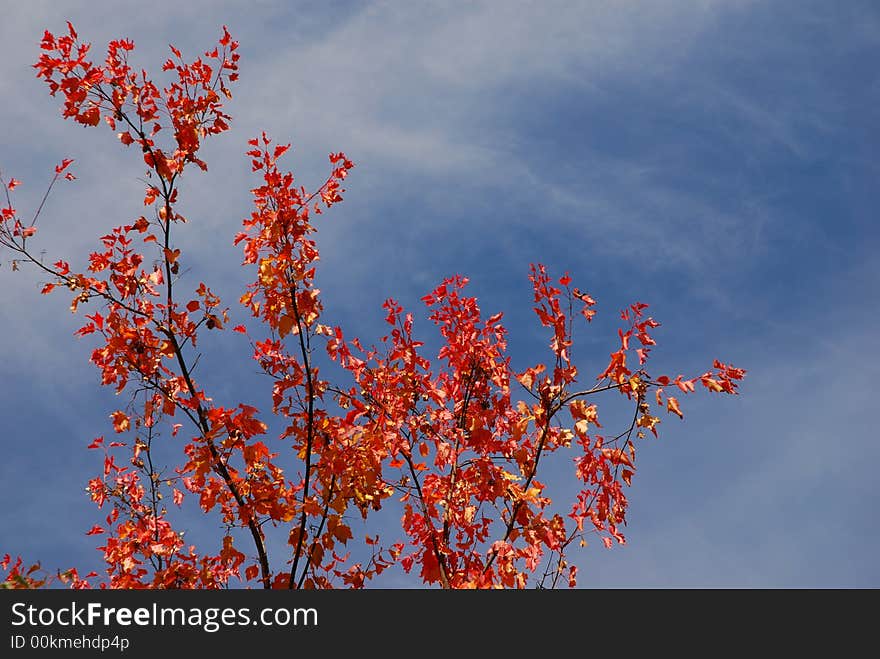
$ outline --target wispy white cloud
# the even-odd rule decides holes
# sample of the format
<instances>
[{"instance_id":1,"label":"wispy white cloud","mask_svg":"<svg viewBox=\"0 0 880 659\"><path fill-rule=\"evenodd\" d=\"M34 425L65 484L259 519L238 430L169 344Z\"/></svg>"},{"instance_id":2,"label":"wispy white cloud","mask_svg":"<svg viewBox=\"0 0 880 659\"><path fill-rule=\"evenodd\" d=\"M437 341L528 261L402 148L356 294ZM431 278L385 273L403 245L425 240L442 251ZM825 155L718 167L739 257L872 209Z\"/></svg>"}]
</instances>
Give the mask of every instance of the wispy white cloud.
<instances>
[{"instance_id":1,"label":"wispy white cloud","mask_svg":"<svg viewBox=\"0 0 880 659\"><path fill-rule=\"evenodd\" d=\"M296 168L308 184L321 180L326 152L343 148L354 156L371 185L363 187L367 209L372 201L394 199L396 179L416 174L429 189L431 177L439 177L452 190L436 194L446 205L462 185L491 190L490 197L515 180L528 187L558 231L578 231L578 224L588 226L591 250L614 252L632 238L653 245L639 261L649 269L664 261L693 273L701 271L714 244L744 223L698 197L664 187L654 175L662 166L657 156L625 162L603 154L589 152L580 181L560 185L525 158L510 125L495 125L503 90L550 84L567 86L601 95L604 81L648 81L668 74L687 55L695 39L738 2L666 2L646 8L640 3L598 4L538 3L469 3L453 11L444 3L429 6L394 3L355 5L314 18L308 11L293 21L290 34L265 23L285 14L286 3L263 2L247 17L235 5L221 5L209 13L220 21L237 19L232 28L243 43L242 81L232 106L239 135L250 136L265 127L281 141L294 139ZM137 194L140 166L106 134L95 143L95 133L56 119L54 105L27 65L36 58L36 43L43 27L64 28L54 3L36 3L29 12L14 12L6 26L8 46L15 55L3 59L3 82L22 91L8 108L20 129L10 140L10 153L22 154L40 141L44 170L61 157L75 155L84 178L76 185L57 192L70 216L52 231L48 225L39 238L50 255L83 253L106 228L138 215ZM135 25L127 9L103 11L99 3L68 3L66 12L100 57L100 44L110 37L135 35L137 62L158 63L166 56L166 42L185 40L189 55L194 50L189 44L204 36L195 53L216 38L202 2L183 5L172 15L157 11ZM225 181L209 196L186 198L187 211L200 220L201 231L180 232L181 246L212 254L225 251L238 217L247 213L247 195L241 194L251 183L236 144L209 148L213 175ZM511 232L510 218L483 212L479 221L487 228L495 221ZM42 172L25 159L37 181ZM24 200L35 202L37 185Z\"/></svg>"},{"instance_id":2,"label":"wispy white cloud","mask_svg":"<svg viewBox=\"0 0 880 659\"><path fill-rule=\"evenodd\" d=\"M271 48L255 53L254 71L261 101L244 110L249 119L257 114L263 121L275 109L281 109L272 119L299 135L310 140L340 139L357 147L367 138L366 154L395 158L415 167L431 164L417 146L425 130L442 128L450 151L461 153L459 139L473 136L477 122L493 112L493 96L506 87L523 89L543 83L573 85L579 89L594 89L610 78L646 80L669 71L686 55L693 40L727 8L738 3L709 2L621 3L517 3L469 3L454 7L448 4L374 3L340 21L333 29L306 39L281 40ZM406 139L369 139L372 132L384 124L400 136L402 123L418 134L416 145ZM439 139L428 154L444 159Z\"/></svg>"}]
</instances>

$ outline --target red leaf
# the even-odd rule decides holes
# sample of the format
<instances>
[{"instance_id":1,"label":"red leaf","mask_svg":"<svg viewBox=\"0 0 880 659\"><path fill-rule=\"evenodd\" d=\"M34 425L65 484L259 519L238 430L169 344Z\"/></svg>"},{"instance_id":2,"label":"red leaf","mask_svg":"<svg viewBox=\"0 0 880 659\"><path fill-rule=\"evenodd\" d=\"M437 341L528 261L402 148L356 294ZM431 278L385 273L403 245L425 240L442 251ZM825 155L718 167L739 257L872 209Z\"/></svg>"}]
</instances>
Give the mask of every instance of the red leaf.
<instances>
[{"instance_id":1,"label":"red leaf","mask_svg":"<svg viewBox=\"0 0 880 659\"><path fill-rule=\"evenodd\" d=\"M60 165L55 167L55 174L59 174L65 170L70 164L75 161L72 159L63 159Z\"/></svg>"},{"instance_id":2,"label":"red leaf","mask_svg":"<svg viewBox=\"0 0 880 659\"><path fill-rule=\"evenodd\" d=\"M91 126L97 126L100 121L100 112L98 108L94 107L76 115L76 121L84 125Z\"/></svg>"}]
</instances>

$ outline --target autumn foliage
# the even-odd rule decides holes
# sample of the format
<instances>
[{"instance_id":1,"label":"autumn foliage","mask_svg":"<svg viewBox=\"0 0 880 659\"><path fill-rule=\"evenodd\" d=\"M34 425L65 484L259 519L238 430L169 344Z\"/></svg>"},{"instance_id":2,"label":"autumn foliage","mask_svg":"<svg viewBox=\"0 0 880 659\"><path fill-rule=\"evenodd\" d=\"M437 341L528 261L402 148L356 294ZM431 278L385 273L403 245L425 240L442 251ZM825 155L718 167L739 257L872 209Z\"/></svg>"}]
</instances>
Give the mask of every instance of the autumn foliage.
<instances>
[{"instance_id":1,"label":"autumn foliage","mask_svg":"<svg viewBox=\"0 0 880 659\"><path fill-rule=\"evenodd\" d=\"M173 236L187 220L179 212L179 181L185 171L208 168L199 155L203 142L230 129L224 104L237 77L237 45L225 28L216 47L188 63L175 47L162 67L166 87L129 63L133 42L111 41L104 61L94 63L71 24L63 35L45 34L35 72L63 102L62 115L88 127L105 124L146 168L145 214L106 232L81 273L59 259L49 266L33 251L39 211L29 223L13 207L12 194L19 181L5 178L0 241L14 256L13 265L31 264L49 277L41 292L65 289L84 322L76 334L98 340L91 357L104 385L127 394L128 406L110 413L113 435L95 437L87 447L102 457L98 473L88 481L88 494L103 513L89 533L99 537L107 572L80 576L74 568L51 576L5 556L6 586L36 587L52 577L75 587L146 588L299 588L362 587L394 564L432 586L471 588L576 585L576 569L566 561L567 552L593 538L606 545L624 542L628 487L635 473L636 439L657 433L663 413L683 416L678 398L701 388L734 395L745 371L715 360L712 369L692 377L655 375L647 370L656 322L640 302L625 308L610 360L582 378L572 361L573 338L596 314L594 298L537 264L530 267L534 311L550 342L546 363L513 371L501 314L484 317L463 276L450 276L422 299L443 347L429 355L417 333L415 315L392 298L383 304L387 335L366 343L326 319L317 282L316 216L342 200L342 184L354 165L343 153L330 154L330 175L317 191L300 188L279 163L288 146L275 144L264 134L250 140L247 153L256 177L252 210L234 239L253 278L233 311L205 283L182 276L185 259ZM198 345L205 332L235 332L267 379L259 408L245 402L220 403L193 374ZM185 539L176 524L189 497L228 530L196 547ZM576 493L570 501L552 501L540 473L548 454L566 452ZM634 410L620 433L604 433L596 401L601 393L626 397ZM74 178L65 159L51 182ZM157 461L176 454L174 464Z\"/></svg>"}]
</instances>

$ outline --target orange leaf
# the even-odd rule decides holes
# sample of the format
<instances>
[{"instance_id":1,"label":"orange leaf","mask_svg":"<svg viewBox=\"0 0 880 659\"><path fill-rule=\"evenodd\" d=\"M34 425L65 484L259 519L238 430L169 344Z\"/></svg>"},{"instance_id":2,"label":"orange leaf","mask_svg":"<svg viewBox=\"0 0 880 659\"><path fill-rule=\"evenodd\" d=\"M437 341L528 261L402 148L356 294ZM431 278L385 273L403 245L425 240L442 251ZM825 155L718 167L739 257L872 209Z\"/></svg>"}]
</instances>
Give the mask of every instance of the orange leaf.
<instances>
[{"instance_id":1,"label":"orange leaf","mask_svg":"<svg viewBox=\"0 0 880 659\"><path fill-rule=\"evenodd\" d=\"M295 322L294 317L287 315L283 315L279 320L278 326L279 334L282 338L288 334L291 330Z\"/></svg>"},{"instance_id":2,"label":"orange leaf","mask_svg":"<svg viewBox=\"0 0 880 659\"><path fill-rule=\"evenodd\" d=\"M633 464L628 454L623 449L617 448L614 449L610 448L603 448L602 451L603 456L611 462L615 464L624 464L633 468Z\"/></svg>"},{"instance_id":3,"label":"orange leaf","mask_svg":"<svg viewBox=\"0 0 880 659\"><path fill-rule=\"evenodd\" d=\"M123 411L116 411L111 416L114 428L117 433L121 433L127 431L130 427L130 421L128 416Z\"/></svg>"},{"instance_id":4,"label":"orange leaf","mask_svg":"<svg viewBox=\"0 0 880 659\"><path fill-rule=\"evenodd\" d=\"M333 529L333 535L336 539L344 544L353 537L350 528L346 525L340 524Z\"/></svg>"},{"instance_id":5,"label":"orange leaf","mask_svg":"<svg viewBox=\"0 0 880 659\"><path fill-rule=\"evenodd\" d=\"M680 409L677 399L671 396L667 400L667 411L672 412L676 414L681 418L683 418L683 414Z\"/></svg>"},{"instance_id":6,"label":"orange leaf","mask_svg":"<svg viewBox=\"0 0 880 659\"><path fill-rule=\"evenodd\" d=\"M702 382L710 391L717 392L722 392L723 388L718 381L712 378L708 377L703 377Z\"/></svg>"}]
</instances>

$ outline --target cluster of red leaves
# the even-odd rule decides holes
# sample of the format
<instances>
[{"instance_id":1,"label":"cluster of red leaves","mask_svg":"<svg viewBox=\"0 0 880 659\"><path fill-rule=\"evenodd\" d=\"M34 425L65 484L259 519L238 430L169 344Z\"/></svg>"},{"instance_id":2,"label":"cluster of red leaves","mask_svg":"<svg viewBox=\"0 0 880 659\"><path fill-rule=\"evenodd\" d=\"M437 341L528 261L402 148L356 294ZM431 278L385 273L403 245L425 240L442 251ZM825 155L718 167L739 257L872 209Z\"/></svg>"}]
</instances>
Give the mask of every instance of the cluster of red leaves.
<instances>
[{"instance_id":1,"label":"cluster of red leaves","mask_svg":"<svg viewBox=\"0 0 880 659\"><path fill-rule=\"evenodd\" d=\"M172 292L180 271L180 251L171 244L172 227L187 220L174 210L178 195L176 181L190 162L205 170L207 165L196 156L203 139L229 129L221 97L230 98L228 85L237 78L237 44L224 29L217 48L186 64L173 46L174 60L169 59L162 68L177 75L161 92L144 71L134 71L127 60L135 45L126 39L110 42L103 65L89 61L90 44L79 43L72 24L64 36L45 32L36 74L47 81L52 95L64 95L63 116L92 127L104 120L124 145L138 144L151 179L143 201L154 217L142 216L101 236L102 248L89 255L87 271L75 274L67 262L58 260L51 268L33 259L11 223L7 222L2 233L3 242L50 273L54 280L42 287L45 294L62 285L74 293L70 311L91 300L101 300L103 308L88 315L77 335L101 337L90 359L101 372L102 383L123 392L134 382L138 388L128 411L119 410L110 415L115 432L133 434L133 442L94 440L88 448L105 450L102 474L89 481L87 492L100 507L112 504L103 526L95 525L88 534L107 534L102 550L107 564L108 586L116 588L157 587L218 587L239 571L245 555L233 547L231 534L225 535L218 552L198 554L171 525L163 499L166 494L179 507L186 489L199 493L206 511L219 504L226 519L247 519L248 501L235 493L233 477L223 460L232 449L215 440L227 425L251 436L253 409L245 407L235 416L215 407L192 378L185 350L195 348L200 328L221 328L227 314L209 288L201 283L192 298L181 303ZM153 442L159 433L160 420L181 413L201 430L185 451L190 460L169 475L152 462ZM173 128L172 142L163 149L157 143L161 129ZM123 448L129 453L122 463L114 450ZM15 218L11 202L2 219ZM56 179L71 162L66 160L56 170ZM173 423L171 435L176 435L182 424ZM210 498L211 488L223 494Z\"/></svg>"},{"instance_id":2,"label":"cluster of red leaves","mask_svg":"<svg viewBox=\"0 0 880 659\"><path fill-rule=\"evenodd\" d=\"M228 84L237 80L238 43L232 40L225 26L217 47L189 63L183 61L180 51L171 46L173 56L164 63L162 71L175 71L177 78L161 91L148 77L146 71L133 69L128 62L129 53L134 50L134 43L126 38L109 42L104 65L98 65L87 59L91 44L80 43L74 27L68 22L68 34L57 36L46 30L41 43L42 53L36 65L37 77L45 79L54 97L60 91L64 98L63 115L87 126L97 126L103 119L112 130L122 129L116 136L125 145L137 144L142 150L145 163L165 181L170 181L191 161L206 170L206 165L195 156L204 138L227 131L230 117L223 112L221 96L231 98ZM166 125L174 131L173 151L165 152L156 146L154 138ZM170 123L163 125L163 117Z\"/></svg>"},{"instance_id":3,"label":"cluster of red leaves","mask_svg":"<svg viewBox=\"0 0 880 659\"><path fill-rule=\"evenodd\" d=\"M230 313L203 282L190 299L179 300L181 252L172 243L172 228L186 220L176 212L178 179L190 163L206 170L198 154L203 139L229 128L221 100L236 77L237 45L224 28L218 47L187 65L176 48L162 70L177 77L160 91L145 72L129 67L130 40L111 41L103 66L86 60L89 50L69 24L66 36L45 35L36 74L64 97L63 116L93 127L104 119L124 145L139 145L150 176L144 200L149 213L102 236L102 249L89 255L87 272L74 273L64 260L47 267L29 253L26 242L36 229L21 222L8 196L19 181L6 183L0 242L52 275L44 294L61 285L73 292L72 311L93 299L102 303L77 333L99 339L91 357L105 385L133 393L128 408L110 414L114 431L129 441L94 440L88 448L104 452L103 471L88 483L89 496L109 513L87 533L102 536L107 578L98 585L115 588L220 588L234 579L268 588L362 587L393 564L418 573L423 582L453 588L525 587L533 577L538 584L576 583L576 567L566 564L566 548L594 533L607 545L624 541L627 502L623 489L634 476L635 438L658 429L648 390L653 389L656 407L683 416L677 399L663 393L672 384L687 394L701 384L710 391L734 394L744 371L715 361L714 370L693 378L650 376L646 369L656 321L643 315L647 305L635 304L623 312L619 346L590 388L578 389L578 371L571 357L575 319L593 319L595 301L564 276L555 281L541 264L531 267L535 314L549 333L550 361L518 372L512 370L501 313L484 319L475 298L465 295L467 278L449 277L423 299L443 345L432 359L414 334L414 317L392 298L384 303L388 333L372 348L322 322L323 307L315 279L319 256L312 217L342 200L342 183L354 164L342 153L330 154L331 174L313 193L295 185L293 174L279 170L277 161L290 147L274 145L265 134L249 142L252 167L264 180L253 190L254 210L234 239L257 275L240 300L266 334L250 339L254 360L271 380L271 411L280 427L277 451L266 445L267 424L251 404L217 405L193 376L199 332L224 329ZM172 511L183 505L188 492L204 513L216 513L226 530L213 550L199 551L173 526ZM573 501L558 509L538 475L543 457L570 450L579 487ZM636 413L630 427L615 437L602 436L594 395L615 389L634 403ZM402 537L381 542L377 534L356 537L353 524L400 505ZM158 456L170 449L161 432L176 436L185 423L191 432L176 468L161 466ZM8 557L0 564L11 587L39 587L43 581ZM351 378L347 387L323 378L317 364L316 344ZM268 534L281 532L288 542L287 554L270 560ZM74 587L87 587L98 577L69 571L58 576ZM163 125L174 131L164 150L157 142ZM234 544L243 538L251 544L244 550ZM56 168L56 180L72 161ZM251 337L244 324L233 330Z\"/></svg>"}]
</instances>

